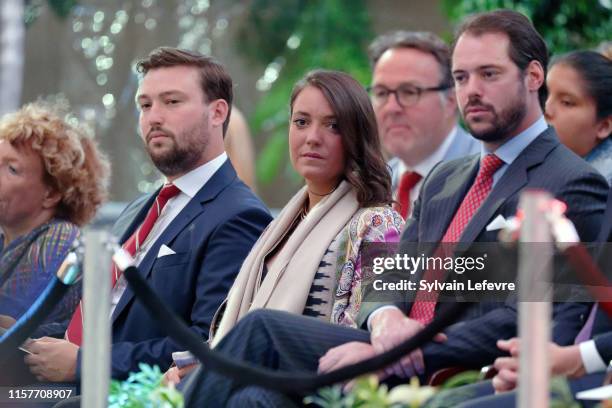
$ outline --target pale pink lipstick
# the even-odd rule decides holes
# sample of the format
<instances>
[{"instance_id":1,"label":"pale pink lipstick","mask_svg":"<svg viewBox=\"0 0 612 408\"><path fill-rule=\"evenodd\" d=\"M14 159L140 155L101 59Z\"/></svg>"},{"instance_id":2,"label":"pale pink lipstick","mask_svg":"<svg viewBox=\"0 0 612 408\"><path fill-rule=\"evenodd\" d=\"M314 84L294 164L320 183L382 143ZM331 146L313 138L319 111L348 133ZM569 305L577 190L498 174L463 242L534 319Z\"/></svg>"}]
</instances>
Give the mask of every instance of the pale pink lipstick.
<instances>
[{"instance_id":1,"label":"pale pink lipstick","mask_svg":"<svg viewBox=\"0 0 612 408\"><path fill-rule=\"evenodd\" d=\"M322 156L317 153L311 152L306 152L308 153L303 153L302 156L303 157L315 159L323 159L323 156Z\"/></svg>"}]
</instances>

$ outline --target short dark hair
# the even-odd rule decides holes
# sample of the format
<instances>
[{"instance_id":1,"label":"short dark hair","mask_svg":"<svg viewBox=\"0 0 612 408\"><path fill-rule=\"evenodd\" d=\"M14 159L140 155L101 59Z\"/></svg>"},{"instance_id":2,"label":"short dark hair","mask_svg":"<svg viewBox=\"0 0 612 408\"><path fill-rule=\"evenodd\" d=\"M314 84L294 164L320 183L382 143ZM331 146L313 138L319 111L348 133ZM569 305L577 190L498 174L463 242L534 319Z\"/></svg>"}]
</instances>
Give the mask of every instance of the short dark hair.
<instances>
[{"instance_id":1,"label":"short dark hair","mask_svg":"<svg viewBox=\"0 0 612 408\"><path fill-rule=\"evenodd\" d=\"M338 130L343 142L345 151L346 161L344 177L356 189L358 202L362 208L377 205L386 205L392 203L391 178L382 154L375 116L369 97L364 87L348 74L338 71L316 70L309 73L294 86L290 101L290 109L292 114L294 103L297 97L304 88L311 86L320 90L331 107L337 120Z\"/></svg>"},{"instance_id":2,"label":"short dark hair","mask_svg":"<svg viewBox=\"0 0 612 408\"><path fill-rule=\"evenodd\" d=\"M201 88L206 102L218 99L222 99L226 101L228 105L228 114L226 119L223 124L223 136L226 133L230 118L233 98L233 87L232 80L222 64L213 58L190 51L171 47L158 47L150 52L147 57L137 61L136 66L136 71L144 75L149 71L153 69L178 66L191 66L199 69Z\"/></svg>"},{"instance_id":3,"label":"short dark hair","mask_svg":"<svg viewBox=\"0 0 612 408\"><path fill-rule=\"evenodd\" d=\"M404 31L399 30L387 33L380 36L375 39L368 48L368 52L371 65L373 69L383 53L390 49L403 49L401 48L415 49L430 54L435 58L439 65L441 80L440 85L454 85L451 70L451 56L449 46L440 38L436 35L430 32Z\"/></svg>"},{"instance_id":4,"label":"short dark hair","mask_svg":"<svg viewBox=\"0 0 612 408\"><path fill-rule=\"evenodd\" d=\"M575 51L553 58L548 69L558 64L565 65L574 69L584 81L586 93L595 101L597 119L602 119L608 116L612 115L612 60L597 52L582 50L580 51Z\"/></svg>"},{"instance_id":5,"label":"short dark hair","mask_svg":"<svg viewBox=\"0 0 612 408\"><path fill-rule=\"evenodd\" d=\"M453 51L460 36L467 33L478 36L488 33L502 33L507 35L509 39L509 57L520 70L524 71L532 60L538 61L546 74L549 56L546 43L530 21L524 14L511 10L501 9L495 11L479 13L469 16L459 27L455 35L453 46ZM539 90L540 104L543 108L547 95L547 90L544 82Z\"/></svg>"}]
</instances>

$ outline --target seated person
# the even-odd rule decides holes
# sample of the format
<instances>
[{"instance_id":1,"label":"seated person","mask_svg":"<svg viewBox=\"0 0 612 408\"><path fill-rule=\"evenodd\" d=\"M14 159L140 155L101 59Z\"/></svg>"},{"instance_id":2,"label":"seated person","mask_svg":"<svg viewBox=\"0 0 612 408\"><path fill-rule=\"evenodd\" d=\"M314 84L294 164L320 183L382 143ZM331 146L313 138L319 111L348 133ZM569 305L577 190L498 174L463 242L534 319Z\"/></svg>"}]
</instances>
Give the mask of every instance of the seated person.
<instances>
[{"instance_id":1,"label":"seated person","mask_svg":"<svg viewBox=\"0 0 612 408\"><path fill-rule=\"evenodd\" d=\"M233 91L232 81L224 67L213 58L189 51L170 47L158 47L137 63L136 68L141 75L135 99L139 112L139 133L148 157L165 178L165 184L156 191L138 198L128 205L115 223L114 231L120 231L119 243L133 258L139 270L153 289L190 328L202 338L206 338L215 312L226 296L245 258L271 218L265 206L237 176L224 150L223 139L229 120ZM138 371L141 363L156 365L165 370L171 366L172 353L182 348L169 338L162 322L150 315L136 298L125 277L118 268L97 271L110 280L111 364L111 377L123 380L132 372ZM27 344L31 354L23 359L40 382L78 382L81 378L81 366L84 329L81 308L77 307L62 340L44 337Z\"/></svg>"},{"instance_id":2,"label":"seated person","mask_svg":"<svg viewBox=\"0 0 612 408\"><path fill-rule=\"evenodd\" d=\"M79 228L91 219L106 195L109 167L107 161L84 130L65 121L63 112L53 106L39 102L26 105L17 112L4 116L0 123L0 313L0 327L8 328L34 303L55 275L79 233ZM42 325L33 333L33 337L49 336L62 337L81 296L81 287L78 283L72 287ZM0 382L7 385L33 381L23 364L23 356L17 353L5 365Z\"/></svg>"},{"instance_id":3,"label":"seated person","mask_svg":"<svg viewBox=\"0 0 612 408\"><path fill-rule=\"evenodd\" d=\"M108 175L108 164L84 130L66 122L54 108L40 103L24 105L18 112L4 116L0 124L0 314L17 320L39 296L57 271L79 233L79 227L89 222L106 195ZM80 286L76 284L33 336L63 335L69 319L80 299Z\"/></svg>"},{"instance_id":4,"label":"seated person","mask_svg":"<svg viewBox=\"0 0 612 408\"><path fill-rule=\"evenodd\" d=\"M289 131L290 158L294 168L305 180L306 184L289 202L260 238L246 259L228 297L219 326L213 336L214 345L249 311L262 308L268 308L315 317L324 321L356 328L356 318L361 302L361 286L363 278L360 249L363 242L381 242L399 236L403 223L401 216L391 208L391 181L381 152L374 114L365 91L359 83L346 74L332 71L313 71L297 84L291 97L291 121ZM168 378L177 382L176 368L168 372Z\"/></svg>"},{"instance_id":5,"label":"seated person","mask_svg":"<svg viewBox=\"0 0 612 408\"><path fill-rule=\"evenodd\" d=\"M363 279L359 252L363 241L384 242L386 234L399 237L403 222L398 213L391 209L391 195L390 180L380 148L375 119L367 94L356 80L343 73L328 71L314 71L298 82L291 96L290 111L289 145L291 162L306 184L289 202L257 242L245 261L229 295L214 341L215 344L249 311L261 308L269 308L316 317L337 324L356 327L355 318L359 309L361 298L360 286Z\"/></svg>"},{"instance_id":6,"label":"seated person","mask_svg":"<svg viewBox=\"0 0 612 408\"><path fill-rule=\"evenodd\" d=\"M576 51L561 56L553 60L547 76L548 97L546 102L545 115L548 123L554 127L562 143L582 157L604 175L610 185L612 182L612 114L612 60L592 51Z\"/></svg>"},{"instance_id":7,"label":"seated person","mask_svg":"<svg viewBox=\"0 0 612 408\"><path fill-rule=\"evenodd\" d=\"M609 362L612 360L612 319L598 304L591 311L585 325L576 337L574 345L560 346L552 342L549 345L549 355L551 375L558 376L566 376L569 380L570 388L574 394L581 391L602 386ZM493 380L470 385L447 391L444 396L449 401L458 402L464 402L460 407L515 407L517 399L517 394L514 390L518 384L518 373L520 349L520 341L517 337L509 340L501 340L497 342L498 347L510 355L497 358L494 365L498 372ZM599 241L612 241L612 193L609 194L604 224L600 233ZM590 402L582 401L584 405L589 406ZM493 396L493 391L498 394Z\"/></svg>"}]
</instances>

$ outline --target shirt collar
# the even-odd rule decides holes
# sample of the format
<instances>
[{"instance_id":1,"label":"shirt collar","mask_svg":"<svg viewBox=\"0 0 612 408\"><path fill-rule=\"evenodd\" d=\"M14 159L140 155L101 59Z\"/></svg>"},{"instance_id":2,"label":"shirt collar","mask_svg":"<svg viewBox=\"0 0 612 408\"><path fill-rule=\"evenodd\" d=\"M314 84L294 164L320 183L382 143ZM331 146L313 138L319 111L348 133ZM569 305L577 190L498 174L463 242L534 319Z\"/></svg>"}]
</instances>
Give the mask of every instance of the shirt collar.
<instances>
[{"instance_id":1,"label":"shirt collar","mask_svg":"<svg viewBox=\"0 0 612 408\"><path fill-rule=\"evenodd\" d=\"M457 125L455 125L444 140L433 153L422 161L411 168L407 167L404 162L400 160L399 167L399 174L402 175L405 171L410 170L414 171L423 177L427 176L436 164L443 160L453 141L457 134L458 130Z\"/></svg>"},{"instance_id":2,"label":"shirt collar","mask_svg":"<svg viewBox=\"0 0 612 408\"><path fill-rule=\"evenodd\" d=\"M511 138L497 149L494 151L495 155L501 159L505 164L509 165L520 155L522 151L542 133L546 130L548 126L543 115L526 129L517 135ZM492 153L485 148L484 144L482 144L481 151L481 160L486 154Z\"/></svg>"},{"instance_id":3,"label":"shirt collar","mask_svg":"<svg viewBox=\"0 0 612 408\"><path fill-rule=\"evenodd\" d=\"M222 154L202 165L194 169L173 181L173 184L180 189L182 193L186 194L189 198L193 198L197 193L208 181L225 162L227 159L227 155L224 151Z\"/></svg>"}]
</instances>

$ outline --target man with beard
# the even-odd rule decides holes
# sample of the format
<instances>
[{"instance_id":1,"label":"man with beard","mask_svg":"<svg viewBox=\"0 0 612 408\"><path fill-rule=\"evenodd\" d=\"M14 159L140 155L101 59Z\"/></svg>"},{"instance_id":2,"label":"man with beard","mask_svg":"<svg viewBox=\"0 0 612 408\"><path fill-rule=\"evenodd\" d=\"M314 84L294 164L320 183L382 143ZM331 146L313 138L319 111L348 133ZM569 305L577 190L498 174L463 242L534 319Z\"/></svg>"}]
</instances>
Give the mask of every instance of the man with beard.
<instances>
[{"instance_id":1,"label":"man with beard","mask_svg":"<svg viewBox=\"0 0 612 408\"><path fill-rule=\"evenodd\" d=\"M507 219L515 215L520 194L525 188L546 190L568 205L567 216L574 222L583 241L592 241L598 232L608 187L594 169L558 142L554 129L544 121L542 106L546 96L544 85L548 54L544 41L525 16L507 9L475 15L461 26L455 38L452 59L452 70L459 109L472 136L483 142L483 148L479 155L444 163L436 167L425 181L411 221L402 237L405 242L440 242L469 244L483 242L496 242L500 227L490 223L497 219ZM490 363L496 353L495 342L480 341L495 336L502 338L516 335L516 309L514 303L498 304L481 302L473 305L463 317L465 321L446 344L432 344L431 349L436 351L428 359L419 349L403 360L398 372L423 373L426 361L429 370L448 365L462 365L481 366ZM415 297L406 299L406 303L391 307L375 302L375 295L362 310L361 322L370 326L372 345L377 352L388 350L414 334L433 319L441 303L420 301L418 292ZM555 324L553 336L563 345L573 341L584 316L584 305L566 304L555 307ZM401 273L391 273L386 280L393 281L400 278ZM483 347L460 347L475 344Z\"/></svg>"},{"instance_id":2,"label":"man with beard","mask_svg":"<svg viewBox=\"0 0 612 408\"><path fill-rule=\"evenodd\" d=\"M120 231L120 243L134 258L141 273L158 295L203 339L207 338L214 313L225 297L245 257L271 218L265 206L238 178L224 150L223 138L228 125L232 100L232 81L223 67L213 59L187 51L164 47L153 50L148 57L137 63L137 70L143 75L136 97L140 115L140 133L147 151L155 165L165 177L165 185L155 193L142 197L129 205L116 223L115 231ZM111 370L113 378L124 379L142 363L160 366L163 371L171 365L173 352L184 349L167 338L160 322L155 321L135 298L120 271L114 265L112 271L98 271L109 274L113 284L111 295L112 348ZM26 361L34 375L41 381L77 381L80 376L82 325L81 305L78 307L66 333L66 340L44 338L34 342L32 355Z\"/></svg>"},{"instance_id":3,"label":"man with beard","mask_svg":"<svg viewBox=\"0 0 612 408\"><path fill-rule=\"evenodd\" d=\"M607 184L598 172L559 142L553 129L547 126L542 114L543 88L548 55L545 43L526 17L514 11L500 10L473 16L462 25L456 37L452 62L458 105L472 135L484 143L480 154L436 165L424 181L417 202L402 237L402 243L420 243L459 242L468 247L475 243L496 242L499 229L492 221L515 216L521 191L526 188L544 189L568 205L567 216L573 221L582 240L591 242L597 236L606 204ZM364 295L359 320L363 330L335 327L301 316L295 316L268 310L256 311L244 317L217 347L218 351L243 360L275 369L299 372L328 372L386 351L414 335L434 317L440 303L431 298L424 301L413 290L403 301L393 304L379 303L380 295L373 292ZM452 366L483 367L503 354L496 346L496 340L517 336L517 302L515 301L473 303L460 322L450 327L421 349L415 351L387 369L378 373L379 377L408 377L416 373L424 380L438 369ZM240 383L201 368L184 380L187 399L196 406L286 406L292 402L287 396L257 387L241 387ZM566 304L554 305L553 340L558 344L571 344L588 314L587 304ZM390 284L413 278L408 271L392 271L379 276Z\"/></svg>"}]
</instances>

